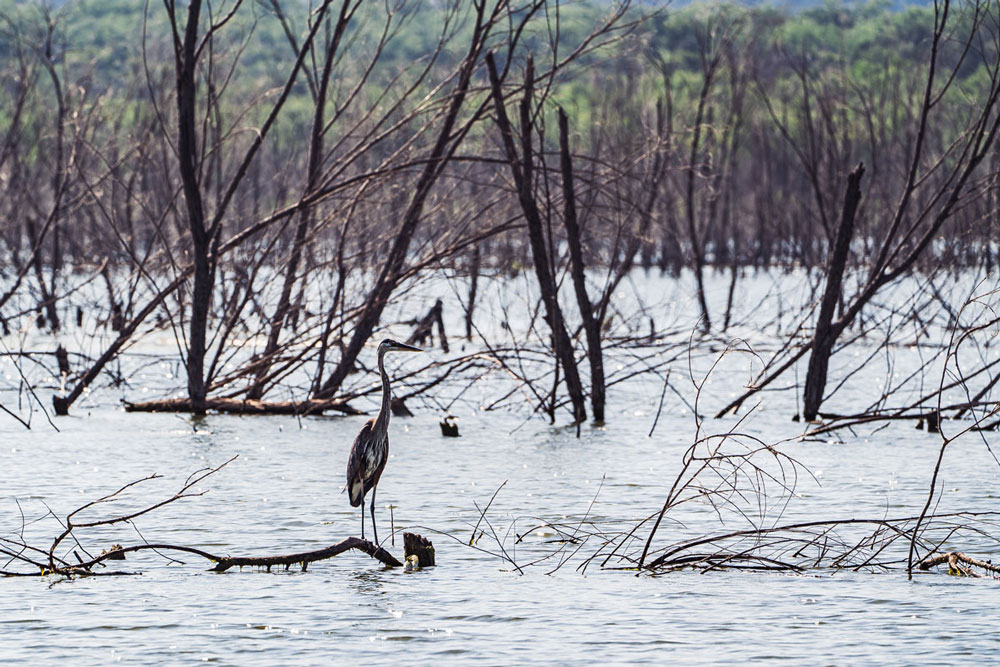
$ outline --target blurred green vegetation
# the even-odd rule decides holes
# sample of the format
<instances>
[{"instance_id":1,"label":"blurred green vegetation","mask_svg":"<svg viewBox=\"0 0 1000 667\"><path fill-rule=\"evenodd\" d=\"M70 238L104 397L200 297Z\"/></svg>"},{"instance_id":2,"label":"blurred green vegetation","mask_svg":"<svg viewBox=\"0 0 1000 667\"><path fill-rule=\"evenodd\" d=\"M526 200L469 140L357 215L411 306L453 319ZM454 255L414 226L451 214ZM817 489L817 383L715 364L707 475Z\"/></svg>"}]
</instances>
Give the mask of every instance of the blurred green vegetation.
<instances>
[{"instance_id":1,"label":"blurred green vegetation","mask_svg":"<svg viewBox=\"0 0 1000 667\"><path fill-rule=\"evenodd\" d=\"M629 18L647 17L629 39L586 59L603 76L623 72L622 60L634 59L644 68L650 55L661 56L680 72L699 70L699 40L707 22L742 22L767 32L766 46L790 53L806 53L814 62L848 62L858 75L887 62L923 62L934 10L925 6L910 6L897 11L889 0L847 3L828 0L822 4L798 11L772 6L698 2L677 8L658 9L646 3L634 3ZM162 3L137 0L78 0L58 4L37 0L0 0L0 59L14 59L19 43L28 49L42 47L48 15L55 24L53 55L61 63L89 76L102 89L119 87L142 66L143 42L153 66L162 66L169 36ZM217 48L224 61L240 51L237 84L251 87L278 81L293 56L289 42L269 2L245 0L233 20L222 33ZM408 2L392 17L391 37L382 54L379 70L384 82L400 69L431 57L446 25L446 2ZM565 0L561 6L552 5L547 21L536 22L534 31L525 36L525 44L536 54L548 54L549 31L558 17L561 56L571 52L609 12L609 0ZM377 43L387 17L384 3L367 3L355 17L348 58L360 60ZM308 4L302 0L282 3L293 33L300 38L306 27ZM461 48L470 7L464 6L447 26L453 44ZM572 99L587 95L587 86L575 81L565 83ZM233 3L229 0L213 7L216 19L227 12ZM454 56L446 49L442 57L446 64Z\"/></svg>"},{"instance_id":2,"label":"blurred green vegetation","mask_svg":"<svg viewBox=\"0 0 1000 667\"><path fill-rule=\"evenodd\" d=\"M804 69L815 86L872 87L919 74L924 66L934 18L932 7L911 5L900 8L889 0L850 2L827 0L815 5L754 5L698 2L673 8L635 2L625 17L626 28L608 45L589 51L554 81L550 98L569 112L575 127L598 131L614 123L621 134L639 130L640 118L669 95L681 122L689 119L704 79L705 55L727 34L735 57L746 65L727 62L720 70L717 87L724 89L727 72L748 67L755 86L766 86L776 106L799 104L802 93L795 77ZM133 0L79 0L61 3L38 0L0 0L0 90L10 91L18 59L48 58L77 94L101 95L123 106L130 99L148 99L147 77L169 88L173 69L168 24L162 2ZM443 41L444 47L435 62L442 73L461 56L453 51L465 47L471 8L468 2L451 12L449 2L364 3L348 32L338 74L330 97L346 96L375 52L384 32L388 36L361 96L389 104L396 88L412 83ZM211 64L230 81L226 84L226 111L234 115L251 108L248 118L255 118L261 97L281 86L295 56L289 37L268 0L245 0L213 45ZM552 4L523 37L527 52L533 53L542 73L554 57L563 58L579 46L612 9L609 0L571 0ZM292 140L308 131L312 106L308 84L301 75L279 125L281 136ZM290 36L300 41L308 26L309 2L296 0L282 3ZM957 83L975 89L982 77L979 59L969 58L958 72ZM51 99L50 81L36 69L37 100ZM207 22L228 13L234 0L215 3ZM944 66L960 56L961 44L950 44L941 61ZM0 104L0 131L10 122ZM557 30L559 43L556 54L550 44ZM428 87L441 82L433 76L423 80ZM139 119L138 111L123 118Z\"/></svg>"}]
</instances>

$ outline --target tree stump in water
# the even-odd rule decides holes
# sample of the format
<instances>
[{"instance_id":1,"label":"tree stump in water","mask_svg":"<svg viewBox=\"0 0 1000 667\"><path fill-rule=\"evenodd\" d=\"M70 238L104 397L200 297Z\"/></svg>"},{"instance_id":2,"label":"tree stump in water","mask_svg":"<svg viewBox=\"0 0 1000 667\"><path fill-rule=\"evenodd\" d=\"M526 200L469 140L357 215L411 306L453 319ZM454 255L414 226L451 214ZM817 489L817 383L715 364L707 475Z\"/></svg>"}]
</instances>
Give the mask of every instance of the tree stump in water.
<instances>
[{"instance_id":1,"label":"tree stump in water","mask_svg":"<svg viewBox=\"0 0 1000 667\"><path fill-rule=\"evenodd\" d=\"M433 544L425 538L417 534L411 533L404 533L404 555L407 569L414 569L435 566L435 552Z\"/></svg>"},{"instance_id":2,"label":"tree stump in water","mask_svg":"<svg viewBox=\"0 0 1000 667\"><path fill-rule=\"evenodd\" d=\"M69 375L70 369L68 354L67 350L60 344L59 344L55 352L55 355L60 373L64 375Z\"/></svg>"},{"instance_id":3,"label":"tree stump in water","mask_svg":"<svg viewBox=\"0 0 1000 667\"><path fill-rule=\"evenodd\" d=\"M433 329L436 324L437 326L441 348L445 353L449 352L449 348L445 332L442 313L443 305L441 299L437 299L434 305L422 319L412 321L415 326L415 330L407 340L406 344L424 346L429 339L432 346L433 344Z\"/></svg>"},{"instance_id":4,"label":"tree stump in water","mask_svg":"<svg viewBox=\"0 0 1000 667\"><path fill-rule=\"evenodd\" d=\"M936 411L930 413L927 417L927 429L928 433L940 433L940 419L941 421L940 413Z\"/></svg>"},{"instance_id":5,"label":"tree stump in water","mask_svg":"<svg viewBox=\"0 0 1000 667\"><path fill-rule=\"evenodd\" d=\"M402 417L412 417L413 415L412 411L407 407L402 399L397 397L392 397L390 404L390 409L393 416Z\"/></svg>"},{"instance_id":6,"label":"tree stump in water","mask_svg":"<svg viewBox=\"0 0 1000 667\"><path fill-rule=\"evenodd\" d=\"M440 422L440 428L444 437L460 437L459 429L456 420L456 416L449 415Z\"/></svg>"}]
</instances>

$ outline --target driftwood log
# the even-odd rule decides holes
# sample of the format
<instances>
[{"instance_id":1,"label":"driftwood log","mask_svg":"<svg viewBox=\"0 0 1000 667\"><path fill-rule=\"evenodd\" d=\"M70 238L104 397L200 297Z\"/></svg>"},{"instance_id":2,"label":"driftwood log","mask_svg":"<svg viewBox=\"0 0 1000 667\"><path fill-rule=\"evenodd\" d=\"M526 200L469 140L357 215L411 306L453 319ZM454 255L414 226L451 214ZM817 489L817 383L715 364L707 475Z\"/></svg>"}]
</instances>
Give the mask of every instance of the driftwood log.
<instances>
[{"instance_id":1,"label":"driftwood log","mask_svg":"<svg viewBox=\"0 0 1000 667\"><path fill-rule=\"evenodd\" d=\"M342 400L315 400L272 402L226 398L206 398L204 404L205 410L237 414L286 415L310 415L321 414L326 411L335 411L351 415L365 414ZM190 399L185 398L157 400L137 403L125 403L126 412L189 412L192 408Z\"/></svg>"}]
</instances>

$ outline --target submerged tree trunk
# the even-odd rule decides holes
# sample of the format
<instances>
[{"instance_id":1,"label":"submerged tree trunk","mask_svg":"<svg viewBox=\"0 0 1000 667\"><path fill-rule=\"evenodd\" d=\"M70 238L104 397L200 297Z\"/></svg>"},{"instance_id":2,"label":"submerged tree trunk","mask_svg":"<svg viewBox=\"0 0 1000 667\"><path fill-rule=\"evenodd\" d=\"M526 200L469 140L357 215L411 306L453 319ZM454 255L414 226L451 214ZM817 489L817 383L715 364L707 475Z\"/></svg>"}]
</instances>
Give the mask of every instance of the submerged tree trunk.
<instances>
[{"instance_id":1,"label":"submerged tree trunk","mask_svg":"<svg viewBox=\"0 0 1000 667\"><path fill-rule=\"evenodd\" d=\"M571 262L571 274L587 340L591 374L591 405L595 422L603 422L605 418L605 384L599 319L595 316L586 287L586 282L579 227L576 212L572 161L569 148L568 129L568 118L561 107L558 112L559 126L560 158L564 198L564 223L566 230ZM625 261L631 262L631 257Z\"/></svg>"},{"instance_id":2,"label":"submerged tree trunk","mask_svg":"<svg viewBox=\"0 0 1000 667\"><path fill-rule=\"evenodd\" d=\"M177 152L192 245L194 269L187 360L188 390L192 413L203 413L206 393L204 374L207 324L213 288L213 270L210 259L211 239L205 224L204 208L198 176L197 158L198 154L196 122L196 75L198 34L201 0L192 0L189 5L182 48L175 50L177 86L178 124L178 147Z\"/></svg>"},{"instance_id":3,"label":"submerged tree trunk","mask_svg":"<svg viewBox=\"0 0 1000 667\"><path fill-rule=\"evenodd\" d=\"M472 340L473 320L473 316L476 302L481 259L481 254L480 245L476 244L473 249L469 270L470 274L470 281L468 299L465 311L465 336L467 340Z\"/></svg>"},{"instance_id":4,"label":"submerged tree trunk","mask_svg":"<svg viewBox=\"0 0 1000 667\"><path fill-rule=\"evenodd\" d=\"M704 241L699 232L696 217L694 186L698 167L697 161L702 131L702 127L708 96L711 90L718 62L718 56L708 66L699 98L696 114L686 181L686 210L687 230L692 250L693 266L696 282L697 296L701 313L703 333L708 334L711 330L711 321L705 293L704 278L705 256Z\"/></svg>"},{"instance_id":5,"label":"submerged tree trunk","mask_svg":"<svg viewBox=\"0 0 1000 667\"><path fill-rule=\"evenodd\" d=\"M804 391L804 417L807 422L815 419L821 405L826 384L829 359L835 342L841 329L832 325L837 304L841 297L843 277L854 229L855 216L861 199L861 180L864 173L864 165L859 163L849 175L844 197L842 216L836 235L835 245L830 254L826 285L817 320Z\"/></svg>"}]
</instances>

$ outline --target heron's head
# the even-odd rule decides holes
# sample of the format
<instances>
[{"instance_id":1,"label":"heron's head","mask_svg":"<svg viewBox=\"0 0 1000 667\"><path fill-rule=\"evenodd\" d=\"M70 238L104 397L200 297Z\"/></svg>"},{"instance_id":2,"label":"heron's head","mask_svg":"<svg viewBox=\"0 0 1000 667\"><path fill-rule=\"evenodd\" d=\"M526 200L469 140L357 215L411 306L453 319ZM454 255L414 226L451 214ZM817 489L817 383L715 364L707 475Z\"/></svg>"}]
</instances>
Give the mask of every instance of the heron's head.
<instances>
[{"instance_id":1,"label":"heron's head","mask_svg":"<svg viewBox=\"0 0 1000 667\"><path fill-rule=\"evenodd\" d=\"M390 351L420 352L424 351L419 348L391 339L385 339L381 341L378 350L379 354Z\"/></svg>"}]
</instances>

